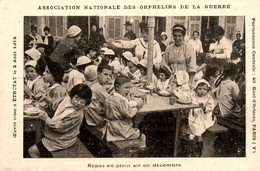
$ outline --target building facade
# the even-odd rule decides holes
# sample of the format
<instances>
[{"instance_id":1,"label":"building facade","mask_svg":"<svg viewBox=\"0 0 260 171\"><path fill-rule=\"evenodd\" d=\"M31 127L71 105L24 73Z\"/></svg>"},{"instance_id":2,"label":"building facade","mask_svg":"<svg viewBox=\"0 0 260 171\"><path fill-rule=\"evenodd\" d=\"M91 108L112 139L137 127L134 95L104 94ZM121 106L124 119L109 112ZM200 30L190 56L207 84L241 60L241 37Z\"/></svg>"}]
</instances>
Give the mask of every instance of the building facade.
<instances>
[{"instance_id":1,"label":"building facade","mask_svg":"<svg viewBox=\"0 0 260 171\"><path fill-rule=\"evenodd\" d=\"M30 25L37 25L38 31L39 34L43 34L43 29L45 26L49 26L51 30L52 35L57 39L61 39L66 33L68 28L72 25L78 25L82 30L84 35L89 36L90 34L91 26L95 25L99 28L103 27L104 31L104 35L107 41L110 42L116 39L119 39L123 37L125 33L125 29L124 25L126 21L131 21L133 25L133 31L136 33L137 37L140 36L139 23L142 21L147 22L148 17L142 16L25 16L24 19L24 34L30 34ZM199 31L201 38L204 35L207 29L213 31L214 26L218 25L222 26L225 30L225 36L228 37L230 33L237 34L235 33L240 32L243 38L244 34L245 18L244 16L168 16L164 17L155 17L155 35L159 36L162 31L167 33L170 40L173 40L171 32L173 25L177 24L181 24L185 26L187 30L187 33L185 39L188 40L191 38L193 31Z\"/></svg>"}]
</instances>

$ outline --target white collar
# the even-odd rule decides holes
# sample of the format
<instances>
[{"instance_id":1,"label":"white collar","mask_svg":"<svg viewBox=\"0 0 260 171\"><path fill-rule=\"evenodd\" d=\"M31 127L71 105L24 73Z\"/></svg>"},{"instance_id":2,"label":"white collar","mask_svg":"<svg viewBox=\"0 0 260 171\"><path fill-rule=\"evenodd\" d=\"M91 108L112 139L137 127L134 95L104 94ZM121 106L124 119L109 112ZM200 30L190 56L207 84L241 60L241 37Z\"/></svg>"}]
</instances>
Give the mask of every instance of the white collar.
<instances>
[{"instance_id":1,"label":"white collar","mask_svg":"<svg viewBox=\"0 0 260 171\"><path fill-rule=\"evenodd\" d=\"M60 85L60 84L56 82L55 84L48 88L49 90L50 91Z\"/></svg>"},{"instance_id":2,"label":"white collar","mask_svg":"<svg viewBox=\"0 0 260 171\"><path fill-rule=\"evenodd\" d=\"M30 89L32 89L34 84L35 84L35 82L39 80L41 77L39 74L35 79L31 81L32 80L28 80L27 82L27 86L28 85Z\"/></svg>"}]
</instances>

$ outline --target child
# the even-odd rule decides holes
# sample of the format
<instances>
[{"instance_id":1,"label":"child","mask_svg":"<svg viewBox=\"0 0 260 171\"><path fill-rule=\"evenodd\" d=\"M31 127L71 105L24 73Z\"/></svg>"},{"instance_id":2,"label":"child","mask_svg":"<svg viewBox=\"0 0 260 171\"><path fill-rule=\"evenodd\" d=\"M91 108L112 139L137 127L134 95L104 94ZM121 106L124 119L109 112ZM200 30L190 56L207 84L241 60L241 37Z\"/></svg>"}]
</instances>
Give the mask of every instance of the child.
<instances>
[{"instance_id":1,"label":"child","mask_svg":"<svg viewBox=\"0 0 260 171\"><path fill-rule=\"evenodd\" d=\"M44 42L42 43L48 45L52 50L54 47L54 39L52 35L50 33L50 28L47 26L45 26L44 29L44 34L45 35L41 36L43 41Z\"/></svg>"},{"instance_id":2,"label":"child","mask_svg":"<svg viewBox=\"0 0 260 171\"><path fill-rule=\"evenodd\" d=\"M47 113L51 116L53 115L61 101L62 101L67 94L66 88L63 86L61 84L64 73L64 71L60 64L53 62L49 59L50 60L46 60L46 66L45 71L43 74L43 76L44 82L49 83L49 87L48 87L46 95L42 97L41 98L39 101L41 106L42 106L46 109Z\"/></svg>"},{"instance_id":3,"label":"child","mask_svg":"<svg viewBox=\"0 0 260 171\"><path fill-rule=\"evenodd\" d=\"M113 73L114 75L117 74L120 69L120 64L119 59L115 56L115 52L111 49L107 49L104 54L105 56L105 58L107 58L109 62L108 65L113 69Z\"/></svg>"},{"instance_id":4,"label":"child","mask_svg":"<svg viewBox=\"0 0 260 171\"><path fill-rule=\"evenodd\" d=\"M133 127L132 119L136 114L143 104L142 102L137 102L137 104L133 105L130 102L130 96L131 80L126 76L118 76L115 81L114 85L115 91L114 95L107 98L105 102L106 118L107 122L104 128L102 129L104 138L108 141L113 141L133 139L137 139L139 138L141 142L139 147L144 149L145 145L145 135L140 133L139 129Z\"/></svg>"},{"instance_id":5,"label":"child","mask_svg":"<svg viewBox=\"0 0 260 171\"><path fill-rule=\"evenodd\" d=\"M128 68L127 63L133 56L133 54L129 51L124 51L126 52L122 53L120 63L121 61L121 68L120 66L119 74L127 76L129 74L127 74L129 71L129 66Z\"/></svg>"},{"instance_id":6,"label":"child","mask_svg":"<svg viewBox=\"0 0 260 171\"><path fill-rule=\"evenodd\" d=\"M197 144L194 152L201 156L203 146L202 135L206 130L208 128L214 125L215 121L215 118L213 118L212 112L215 106L214 101L210 94L209 93L210 89L210 85L209 84L206 80L202 79L198 81L197 82L195 86L194 92L192 96L192 102L197 105L201 106L201 108L195 109L190 110L190 112L188 118L189 128L191 135L190 133L189 139L192 140L196 135L197 139Z\"/></svg>"},{"instance_id":7,"label":"child","mask_svg":"<svg viewBox=\"0 0 260 171\"><path fill-rule=\"evenodd\" d=\"M204 76L203 78L207 81L208 81L209 84L212 89L212 91L215 87L215 81L217 77L218 77L220 73L220 69L221 69L219 65L214 63L209 63L211 64L207 64Z\"/></svg>"},{"instance_id":8,"label":"child","mask_svg":"<svg viewBox=\"0 0 260 171\"><path fill-rule=\"evenodd\" d=\"M90 65L92 64L91 59L89 59L89 58L85 56L82 56L77 59L76 68L78 69L73 69L69 72L68 77L68 82L67 87L68 93L75 85L79 84L81 84L83 83L85 79L84 76L85 68Z\"/></svg>"},{"instance_id":9,"label":"child","mask_svg":"<svg viewBox=\"0 0 260 171\"><path fill-rule=\"evenodd\" d=\"M95 65L91 65L86 67L84 72L85 82L88 82L86 81L92 82L97 80L97 67L99 67Z\"/></svg>"},{"instance_id":10,"label":"child","mask_svg":"<svg viewBox=\"0 0 260 171\"><path fill-rule=\"evenodd\" d=\"M52 119L45 113L40 113L39 118L45 122L46 126L43 131L44 137L37 143L29 148L29 153L30 157L36 158L43 157L52 157L51 152L53 151L65 149L71 146L76 142L77 136L79 133L79 129L83 119L83 107L90 104L92 93L90 89L87 85L79 84L72 88L70 93L70 97L65 97L58 107Z\"/></svg>"},{"instance_id":11,"label":"child","mask_svg":"<svg viewBox=\"0 0 260 171\"><path fill-rule=\"evenodd\" d=\"M138 58L137 57L133 57L131 58L127 61L127 65L129 70L129 72L127 72L127 76L131 79L131 82L138 82L139 78L140 80L141 75L140 71L137 67L137 66L139 62Z\"/></svg>"},{"instance_id":12,"label":"child","mask_svg":"<svg viewBox=\"0 0 260 171\"><path fill-rule=\"evenodd\" d=\"M169 78L171 77L172 73L171 69L166 65L163 65L159 70L159 79L157 83L157 88L159 91L164 90L166 90L168 86L169 82Z\"/></svg>"},{"instance_id":13,"label":"child","mask_svg":"<svg viewBox=\"0 0 260 171\"><path fill-rule=\"evenodd\" d=\"M137 66L140 71L141 74L140 81L145 83L145 85L148 81L147 68L147 61L148 60L145 59L141 60L138 64L138 66ZM152 80L151 85L156 87L157 83L157 78L153 73L152 78Z\"/></svg>"},{"instance_id":14,"label":"child","mask_svg":"<svg viewBox=\"0 0 260 171\"><path fill-rule=\"evenodd\" d=\"M95 60L96 58L96 50L92 48L88 48L86 51L86 57L87 57L92 60Z\"/></svg>"},{"instance_id":15,"label":"child","mask_svg":"<svg viewBox=\"0 0 260 171\"><path fill-rule=\"evenodd\" d=\"M93 81L86 80L85 84L89 86L91 89L93 94L90 105L86 107L84 112L86 120L87 125L89 126L100 127L101 124L104 119L105 115L104 107L104 103L106 99L109 95L106 91L105 87L103 87L109 83L107 82L110 82L112 74L112 68L106 63L100 63L97 68L97 80ZM88 74L87 77L89 76Z\"/></svg>"},{"instance_id":16,"label":"child","mask_svg":"<svg viewBox=\"0 0 260 171\"><path fill-rule=\"evenodd\" d=\"M94 61L94 65L99 65L104 57L104 55L105 51L109 48L104 47L102 48L101 48L98 56Z\"/></svg>"},{"instance_id":17,"label":"child","mask_svg":"<svg viewBox=\"0 0 260 171\"><path fill-rule=\"evenodd\" d=\"M190 91L189 80L189 76L187 72L185 71L177 71L169 80L169 85L168 83L167 91L172 92L172 93L180 102L187 103L191 102Z\"/></svg>"},{"instance_id":18,"label":"child","mask_svg":"<svg viewBox=\"0 0 260 171\"><path fill-rule=\"evenodd\" d=\"M29 60L25 65L25 68L27 80L27 82L24 88L25 94L27 97L36 99L37 100L41 97L46 93L46 89L47 89L46 85L43 80L42 76L39 75L36 71L36 69L37 61L33 60Z\"/></svg>"},{"instance_id":19,"label":"child","mask_svg":"<svg viewBox=\"0 0 260 171\"><path fill-rule=\"evenodd\" d=\"M223 117L226 117L233 113L235 113L239 112L238 99L239 92L239 88L237 84L233 81L237 74L237 68L235 64L230 62L224 65L224 71L216 81L216 85L215 83L216 89L216 97L218 102L218 106L220 111L220 115Z\"/></svg>"},{"instance_id":20,"label":"child","mask_svg":"<svg viewBox=\"0 0 260 171\"><path fill-rule=\"evenodd\" d=\"M36 60L36 61L41 57L41 53L35 48L34 47L30 49L26 51L25 50L24 57L24 64L25 64L30 60Z\"/></svg>"}]
</instances>

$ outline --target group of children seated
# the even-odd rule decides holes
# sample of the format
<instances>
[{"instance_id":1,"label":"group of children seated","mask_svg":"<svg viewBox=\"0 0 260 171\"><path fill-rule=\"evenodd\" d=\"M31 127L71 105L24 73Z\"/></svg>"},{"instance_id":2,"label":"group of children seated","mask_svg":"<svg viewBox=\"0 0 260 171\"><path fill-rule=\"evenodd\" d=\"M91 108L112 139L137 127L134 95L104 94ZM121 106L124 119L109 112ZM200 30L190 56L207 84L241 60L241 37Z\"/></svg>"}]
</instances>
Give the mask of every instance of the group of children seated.
<instances>
[{"instance_id":1,"label":"group of children seated","mask_svg":"<svg viewBox=\"0 0 260 171\"><path fill-rule=\"evenodd\" d=\"M71 63L71 69L65 73L62 67L57 63L52 61L48 58L37 58L30 56L29 60L25 61L25 98L29 98L38 101L40 107L44 108L44 112L40 113L39 118L45 122L44 133L44 138L28 149L30 157L51 157L51 152L62 149L66 149L75 143L83 117L88 126L95 127L102 132L102 138L107 141L114 141L132 139L140 139L140 148L145 148L145 135L141 133L139 129L133 127L132 119L143 105L143 101L136 101L131 91L132 84L138 84L143 87L148 85L147 70L147 59L140 60L129 51L124 52L117 57L112 49L102 48L98 61L94 61L86 56L82 56L77 59L76 63ZM245 70L237 67L235 63L228 63L223 66L220 66L214 63L208 63L204 68L201 75L192 86L189 83L189 76L187 72L183 71L174 72L167 66L162 66L157 73L155 68L151 84L153 92L164 91L170 92L175 97L184 101L189 101L200 106L201 108L190 110L188 117L188 128L186 132L191 140L197 137L199 150L202 150L202 135L206 130L214 124L216 119L214 115L242 117L245 104Z\"/></svg>"}]
</instances>

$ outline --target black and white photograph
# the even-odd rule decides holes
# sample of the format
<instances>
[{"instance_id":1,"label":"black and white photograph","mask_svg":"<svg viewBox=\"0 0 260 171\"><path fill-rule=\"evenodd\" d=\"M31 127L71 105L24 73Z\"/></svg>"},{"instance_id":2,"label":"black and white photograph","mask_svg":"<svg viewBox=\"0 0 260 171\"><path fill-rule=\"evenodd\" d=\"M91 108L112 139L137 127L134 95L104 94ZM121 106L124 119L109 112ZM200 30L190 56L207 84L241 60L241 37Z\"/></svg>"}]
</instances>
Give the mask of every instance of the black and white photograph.
<instances>
[{"instance_id":1,"label":"black and white photograph","mask_svg":"<svg viewBox=\"0 0 260 171\"><path fill-rule=\"evenodd\" d=\"M23 145L25 158L93 158L168 157L245 157L245 105L246 99L245 80L245 44L245 16L92 16L24 16L24 134Z\"/></svg>"},{"instance_id":2,"label":"black and white photograph","mask_svg":"<svg viewBox=\"0 0 260 171\"><path fill-rule=\"evenodd\" d=\"M1 46L0 107L0 170L16 171L45 170L61 171L102 170L138 170L223 171L251 171L260 170L258 133L259 111L259 66L258 52L260 23L257 15L260 5L260 1L252 0L245 1L239 0L214 1L210 0L176 1L163 0L121 1L117 0L103 1L90 0L84 1L23 0L23 2L12 0L1 0L0 4L2 25L0 26Z\"/></svg>"}]
</instances>

